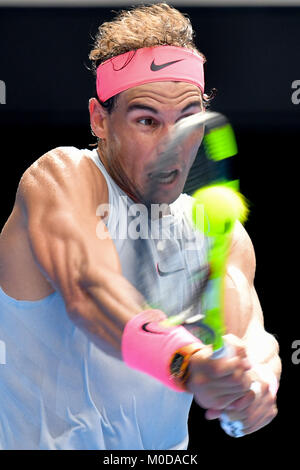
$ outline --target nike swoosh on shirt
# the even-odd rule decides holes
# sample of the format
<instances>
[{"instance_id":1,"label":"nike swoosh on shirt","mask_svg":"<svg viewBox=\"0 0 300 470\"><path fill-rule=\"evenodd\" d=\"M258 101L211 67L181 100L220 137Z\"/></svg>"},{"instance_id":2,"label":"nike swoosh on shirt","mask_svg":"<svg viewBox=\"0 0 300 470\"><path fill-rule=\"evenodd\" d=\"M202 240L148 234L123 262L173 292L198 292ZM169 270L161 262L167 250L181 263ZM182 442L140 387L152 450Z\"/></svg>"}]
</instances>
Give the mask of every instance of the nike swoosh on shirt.
<instances>
[{"instance_id":1,"label":"nike swoosh on shirt","mask_svg":"<svg viewBox=\"0 0 300 470\"><path fill-rule=\"evenodd\" d=\"M157 271L160 276L165 277L163 276L168 276L175 273L185 270L185 268L184 267L176 269L172 271L163 271L159 268L159 264L157 262Z\"/></svg>"},{"instance_id":2,"label":"nike swoosh on shirt","mask_svg":"<svg viewBox=\"0 0 300 470\"><path fill-rule=\"evenodd\" d=\"M181 59L177 60L169 62L162 64L159 65L155 64L154 59L151 64L150 69L155 72L156 71L158 71L173 64L183 60L184 59Z\"/></svg>"}]
</instances>

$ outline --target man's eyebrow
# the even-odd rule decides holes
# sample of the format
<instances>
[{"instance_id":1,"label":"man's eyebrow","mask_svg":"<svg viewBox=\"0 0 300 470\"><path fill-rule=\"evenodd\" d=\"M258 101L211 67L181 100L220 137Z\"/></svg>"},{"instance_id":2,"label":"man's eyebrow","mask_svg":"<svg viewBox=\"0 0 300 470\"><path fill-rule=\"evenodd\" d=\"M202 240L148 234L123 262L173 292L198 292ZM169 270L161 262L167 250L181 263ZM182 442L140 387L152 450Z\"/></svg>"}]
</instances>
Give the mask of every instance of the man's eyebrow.
<instances>
[{"instance_id":1,"label":"man's eyebrow","mask_svg":"<svg viewBox=\"0 0 300 470\"><path fill-rule=\"evenodd\" d=\"M140 110L149 111L155 114L158 114L158 111L154 108L153 107L141 104L131 104L127 109L127 113L128 113L135 110Z\"/></svg>"},{"instance_id":2,"label":"man's eyebrow","mask_svg":"<svg viewBox=\"0 0 300 470\"><path fill-rule=\"evenodd\" d=\"M133 104L128 107L127 109L127 113L129 113L135 110L140 110L147 111L151 112L155 114L158 114L158 110L150 106L136 103L138 104ZM183 113L187 112L190 108L194 107L198 107L202 108L202 105L200 101L195 101L191 103L190 103L181 110L181 113Z\"/></svg>"},{"instance_id":3,"label":"man's eyebrow","mask_svg":"<svg viewBox=\"0 0 300 470\"><path fill-rule=\"evenodd\" d=\"M190 108L197 106L201 108L202 110L202 103L199 101L195 101L189 104L184 108L181 111L181 113L187 112Z\"/></svg>"}]
</instances>

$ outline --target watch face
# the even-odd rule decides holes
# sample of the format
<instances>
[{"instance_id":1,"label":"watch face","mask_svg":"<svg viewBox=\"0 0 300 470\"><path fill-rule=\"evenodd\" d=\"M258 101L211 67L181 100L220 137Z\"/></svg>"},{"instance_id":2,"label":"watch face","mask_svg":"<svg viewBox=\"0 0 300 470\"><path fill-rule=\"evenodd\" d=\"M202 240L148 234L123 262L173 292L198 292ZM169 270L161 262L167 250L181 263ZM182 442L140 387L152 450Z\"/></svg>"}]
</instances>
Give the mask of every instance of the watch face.
<instances>
[{"instance_id":1,"label":"watch face","mask_svg":"<svg viewBox=\"0 0 300 470\"><path fill-rule=\"evenodd\" d=\"M171 374L175 376L176 377L181 375L182 371L181 372L181 367L183 363L184 359L184 357L182 354L176 353L174 357L170 367L171 371Z\"/></svg>"}]
</instances>

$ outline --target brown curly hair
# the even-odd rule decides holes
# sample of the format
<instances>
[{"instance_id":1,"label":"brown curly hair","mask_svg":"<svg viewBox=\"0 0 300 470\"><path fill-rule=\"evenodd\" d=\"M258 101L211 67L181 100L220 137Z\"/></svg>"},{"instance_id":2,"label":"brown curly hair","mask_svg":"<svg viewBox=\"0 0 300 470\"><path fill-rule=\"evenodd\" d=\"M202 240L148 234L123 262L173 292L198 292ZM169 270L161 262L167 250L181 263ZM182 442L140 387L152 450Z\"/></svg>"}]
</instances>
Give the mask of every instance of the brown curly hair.
<instances>
[{"instance_id":1,"label":"brown curly hair","mask_svg":"<svg viewBox=\"0 0 300 470\"><path fill-rule=\"evenodd\" d=\"M160 45L169 45L188 48L193 50L206 60L205 56L196 47L193 39L195 35L190 21L188 17L166 3L158 3L156 4L135 6L128 10L122 10L118 12L114 19L108 22L104 22L99 28L89 58L92 62L92 70L95 76L99 64L115 56L134 50L145 47L152 47ZM114 108L118 94L104 102L99 103L110 113ZM212 89L210 95L203 94L203 102L205 107L208 107L216 92L216 89ZM96 92L94 96L98 99Z\"/></svg>"},{"instance_id":2,"label":"brown curly hair","mask_svg":"<svg viewBox=\"0 0 300 470\"><path fill-rule=\"evenodd\" d=\"M161 45L170 45L189 48L197 52L205 59L204 55L198 51L193 41L194 34L190 20L176 9L165 3L160 3L147 6L146 5L136 6L129 10L123 10L119 12L113 20L102 24L99 28L94 43L94 47L90 53L89 57L93 63L92 67L95 73L99 64L113 57L129 51L145 47L151 47Z\"/></svg>"}]
</instances>

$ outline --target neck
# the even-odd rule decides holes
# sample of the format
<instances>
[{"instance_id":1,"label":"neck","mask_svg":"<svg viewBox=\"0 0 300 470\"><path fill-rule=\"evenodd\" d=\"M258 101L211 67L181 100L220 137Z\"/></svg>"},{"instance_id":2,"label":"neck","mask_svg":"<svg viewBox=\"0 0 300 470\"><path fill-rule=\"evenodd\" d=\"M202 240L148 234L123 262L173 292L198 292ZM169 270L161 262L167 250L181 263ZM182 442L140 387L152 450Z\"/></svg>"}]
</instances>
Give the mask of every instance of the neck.
<instances>
[{"instance_id":1,"label":"neck","mask_svg":"<svg viewBox=\"0 0 300 470\"><path fill-rule=\"evenodd\" d=\"M98 157L101 162L110 176L113 180L119 187L134 203L139 204L143 204L147 207L149 218L154 219L162 218L163 216L171 214L170 205L166 203L159 204L157 203L154 205L159 206L159 210L151 210L152 203L150 201L146 201L143 197L132 184L126 176L120 165L118 168L113 167L109 164L107 159L99 144L98 143L97 154L98 152Z\"/></svg>"}]
</instances>

